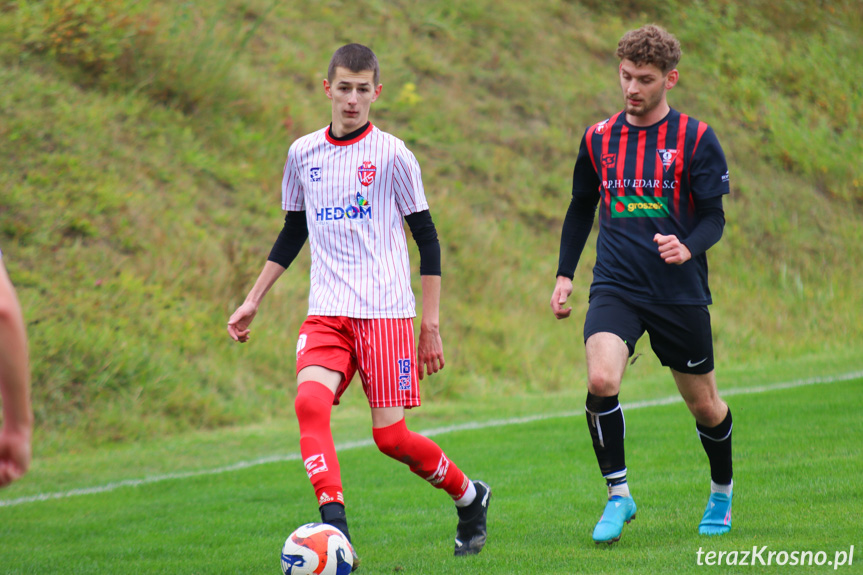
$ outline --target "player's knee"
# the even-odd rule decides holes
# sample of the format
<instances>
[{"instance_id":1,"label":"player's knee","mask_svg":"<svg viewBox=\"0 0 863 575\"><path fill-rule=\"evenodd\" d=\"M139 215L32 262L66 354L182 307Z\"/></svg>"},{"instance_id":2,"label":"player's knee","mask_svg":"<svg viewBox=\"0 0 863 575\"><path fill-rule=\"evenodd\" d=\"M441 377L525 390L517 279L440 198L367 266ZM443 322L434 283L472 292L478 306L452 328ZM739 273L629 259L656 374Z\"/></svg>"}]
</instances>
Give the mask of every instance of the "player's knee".
<instances>
[{"instance_id":1,"label":"player's knee","mask_svg":"<svg viewBox=\"0 0 863 575\"><path fill-rule=\"evenodd\" d=\"M375 436L375 443L377 447L382 453L391 457L396 457L399 452L399 448L400 442L396 441L389 437L381 438Z\"/></svg>"},{"instance_id":2,"label":"player's knee","mask_svg":"<svg viewBox=\"0 0 863 575\"><path fill-rule=\"evenodd\" d=\"M394 458L399 459L402 452L401 446L409 434L403 419L401 421L393 425L381 428L373 428L373 438L378 449L384 454Z\"/></svg>"},{"instance_id":3,"label":"player's knee","mask_svg":"<svg viewBox=\"0 0 863 575\"><path fill-rule=\"evenodd\" d=\"M603 397L609 397L619 393L620 382L617 378L608 373L602 372L596 372L590 374L588 381L588 389L591 394Z\"/></svg>"},{"instance_id":4,"label":"player's knee","mask_svg":"<svg viewBox=\"0 0 863 575\"><path fill-rule=\"evenodd\" d=\"M303 386L300 386L294 402L295 411L297 416L300 421L315 420L322 416L327 416L331 407L313 394L305 392Z\"/></svg>"},{"instance_id":5,"label":"player's knee","mask_svg":"<svg viewBox=\"0 0 863 575\"><path fill-rule=\"evenodd\" d=\"M687 405L693 415L698 422L710 427L714 427L722 422L727 412L727 407L720 399L716 398L705 397L700 399L687 402Z\"/></svg>"}]
</instances>

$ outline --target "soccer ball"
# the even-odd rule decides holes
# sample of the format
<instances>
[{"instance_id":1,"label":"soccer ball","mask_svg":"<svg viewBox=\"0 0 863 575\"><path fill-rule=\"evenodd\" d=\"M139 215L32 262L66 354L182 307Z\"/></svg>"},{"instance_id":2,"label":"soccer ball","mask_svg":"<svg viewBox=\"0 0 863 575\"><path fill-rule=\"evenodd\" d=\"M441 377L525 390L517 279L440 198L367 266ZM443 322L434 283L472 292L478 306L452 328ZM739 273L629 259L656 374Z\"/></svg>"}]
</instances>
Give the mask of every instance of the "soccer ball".
<instances>
[{"instance_id":1,"label":"soccer ball","mask_svg":"<svg viewBox=\"0 0 863 575\"><path fill-rule=\"evenodd\" d=\"M352 572L353 562L353 552L350 542L340 530L330 525L321 523L309 523L298 528L287 538L281 553L281 562L282 570L285 575L347 575Z\"/></svg>"}]
</instances>

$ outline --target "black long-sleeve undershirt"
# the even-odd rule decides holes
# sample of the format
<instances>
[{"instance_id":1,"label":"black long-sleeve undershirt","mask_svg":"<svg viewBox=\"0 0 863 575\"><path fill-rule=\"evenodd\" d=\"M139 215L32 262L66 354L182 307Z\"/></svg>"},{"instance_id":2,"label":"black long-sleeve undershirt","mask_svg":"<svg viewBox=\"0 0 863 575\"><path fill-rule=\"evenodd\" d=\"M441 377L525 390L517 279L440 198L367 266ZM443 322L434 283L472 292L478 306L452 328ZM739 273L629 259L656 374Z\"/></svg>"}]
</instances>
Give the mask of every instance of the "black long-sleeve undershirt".
<instances>
[{"instance_id":1,"label":"black long-sleeve undershirt","mask_svg":"<svg viewBox=\"0 0 863 575\"><path fill-rule=\"evenodd\" d=\"M693 258L702 254L719 241L723 234L725 219L722 195L698 200L696 204L696 211L699 221L687 238L680 239L682 243L687 246Z\"/></svg>"},{"instance_id":2,"label":"black long-sleeve undershirt","mask_svg":"<svg viewBox=\"0 0 863 575\"><path fill-rule=\"evenodd\" d=\"M560 244L559 262L557 276L564 276L572 279L579 260L592 228L599 197L599 193L595 195L573 194L562 228Z\"/></svg>"},{"instance_id":3,"label":"black long-sleeve undershirt","mask_svg":"<svg viewBox=\"0 0 863 575\"><path fill-rule=\"evenodd\" d=\"M306 215L304 211L287 211L284 225L271 250L268 260L278 264L287 269L296 257L303 246L308 236L308 231L306 219Z\"/></svg>"},{"instance_id":4,"label":"black long-sleeve undershirt","mask_svg":"<svg viewBox=\"0 0 863 575\"><path fill-rule=\"evenodd\" d=\"M404 216L418 248L420 256L420 275L442 275L441 264L441 249L436 229L429 210L425 210Z\"/></svg>"}]
</instances>

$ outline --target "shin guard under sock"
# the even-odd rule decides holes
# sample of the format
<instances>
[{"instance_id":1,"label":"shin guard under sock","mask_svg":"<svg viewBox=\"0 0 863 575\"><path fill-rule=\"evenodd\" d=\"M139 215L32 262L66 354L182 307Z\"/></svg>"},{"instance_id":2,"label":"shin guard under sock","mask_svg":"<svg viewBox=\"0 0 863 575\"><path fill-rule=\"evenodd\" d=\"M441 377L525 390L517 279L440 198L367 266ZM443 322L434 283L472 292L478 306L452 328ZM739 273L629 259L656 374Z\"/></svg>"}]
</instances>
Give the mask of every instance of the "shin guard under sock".
<instances>
[{"instance_id":1,"label":"shin guard under sock","mask_svg":"<svg viewBox=\"0 0 863 575\"><path fill-rule=\"evenodd\" d=\"M344 503L339 465L330 427L330 417L335 394L322 384L314 381L306 381L299 385L295 405L300 431L300 449L307 474L315 491L319 507L332 502Z\"/></svg>"},{"instance_id":2,"label":"shin guard under sock","mask_svg":"<svg viewBox=\"0 0 863 575\"><path fill-rule=\"evenodd\" d=\"M730 408L723 421L715 427L711 428L696 423L696 427L704 449L709 459L712 481L719 485L731 485L733 475L732 460L732 418Z\"/></svg>"},{"instance_id":3,"label":"shin guard under sock","mask_svg":"<svg viewBox=\"0 0 863 575\"><path fill-rule=\"evenodd\" d=\"M455 464L449 460L438 445L430 439L408 430L404 418L397 423L381 428L373 428L373 438L381 452L409 466L410 470L427 481L435 487L444 490L455 500L459 500L467 490L470 481Z\"/></svg>"},{"instance_id":4,"label":"shin guard under sock","mask_svg":"<svg viewBox=\"0 0 863 575\"><path fill-rule=\"evenodd\" d=\"M625 477L626 471L624 445L625 431L625 421L617 395L606 397L600 397L588 392L586 403L586 417L596 456L602 474L609 486L627 482Z\"/></svg>"}]
</instances>

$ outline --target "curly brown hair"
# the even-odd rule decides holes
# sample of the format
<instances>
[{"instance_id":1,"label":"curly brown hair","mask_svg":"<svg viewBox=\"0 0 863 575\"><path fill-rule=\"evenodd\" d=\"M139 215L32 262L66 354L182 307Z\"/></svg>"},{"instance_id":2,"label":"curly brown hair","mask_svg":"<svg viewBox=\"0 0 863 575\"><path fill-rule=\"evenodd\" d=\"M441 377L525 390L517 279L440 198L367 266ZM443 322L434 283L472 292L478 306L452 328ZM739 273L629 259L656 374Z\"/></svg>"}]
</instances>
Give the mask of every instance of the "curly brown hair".
<instances>
[{"instance_id":1,"label":"curly brown hair","mask_svg":"<svg viewBox=\"0 0 863 575\"><path fill-rule=\"evenodd\" d=\"M657 25L645 25L638 29L627 32L619 41L616 54L621 60L627 59L639 66L646 64L658 66L664 75L676 68L681 56L681 49L680 44L676 37Z\"/></svg>"}]
</instances>

